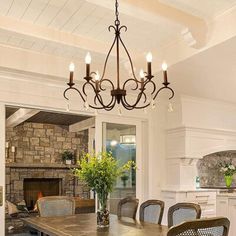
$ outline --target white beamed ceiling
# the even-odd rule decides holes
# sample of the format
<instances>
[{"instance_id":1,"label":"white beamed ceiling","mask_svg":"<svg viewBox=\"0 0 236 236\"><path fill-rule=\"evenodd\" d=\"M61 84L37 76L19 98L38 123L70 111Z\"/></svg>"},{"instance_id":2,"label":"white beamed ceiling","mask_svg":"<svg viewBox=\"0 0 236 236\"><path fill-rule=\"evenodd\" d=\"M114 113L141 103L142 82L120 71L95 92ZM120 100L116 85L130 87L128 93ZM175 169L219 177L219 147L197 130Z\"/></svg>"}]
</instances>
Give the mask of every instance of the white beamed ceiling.
<instances>
[{"instance_id":1,"label":"white beamed ceiling","mask_svg":"<svg viewBox=\"0 0 236 236\"><path fill-rule=\"evenodd\" d=\"M78 35L98 40L105 43L109 46L113 38L113 33L108 32L107 27L114 22L114 10L97 5L85 0L0 0L0 15L6 17L14 18L19 22L26 22L59 31L66 32L73 35ZM122 35L127 45L132 52L136 52L134 56L139 57L144 55L149 51L156 51L158 56L162 49L179 39L184 26L161 16L157 16L154 22L147 22L147 19L139 19L126 14L120 13L121 22L128 26L128 32ZM81 55L85 53L70 46L61 48L61 46L47 41L42 38L36 38L21 34L9 31L9 32L0 30L0 43L5 45L51 54L58 56L81 59ZM214 0L214 5L212 0L204 0L199 1L193 0L189 1L185 0L162 0L161 2L168 4L186 12L210 19L232 7L236 0ZM122 13L122 4L119 5ZM147 5L149 0L146 1Z\"/></svg>"},{"instance_id":2,"label":"white beamed ceiling","mask_svg":"<svg viewBox=\"0 0 236 236\"><path fill-rule=\"evenodd\" d=\"M33 24L76 35L81 35L111 44L113 37L113 32L108 32L108 26L114 22L114 13L112 10L95 5L84 0L8 0L10 1L0 0L0 15L13 18L21 21L25 21ZM120 14L121 21L128 26L128 33L123 35L128 47L139 53L144 53L154 48L156 49L160 48L165 44L171 43L179 34L182 28L180 25L162 19L157 23L146 23L145 19L143 20L134 19L128 15ZM32 50L36 50L45 53L59 54L60 56L73 57L77 54L73 49L63 50L64 52L59 53L60 49L50 44L39 39L31 39L24 35L15 35L10 33L6 34L2 32L0 35L0 42L4 44Z\"/></svg>"},{"instance_id":3,"label":"white beamed ceiling","mask_svg":"<svg viewBox=\"0 0 236 236\"><path fill-rule=\"evenodd\" d=\"M187 12L196 16L201 17L209 21L220 15L230 9L234 6L235 6L235 0L159 0L162 2Z\"/></svg>"},{"instance_id":4,"label":"white beamed ceiling","mask_svg":"<svg viewBox=\"0 0 236 236\"><path fill-rule=\"evenodd\" d=\"M0 0L0 52L9 53L6 57L2 56L0 67L32 72L64 78L68 77L68 63L73 60L76 64L76 74L79 78L83 78L84 70L84 57L87 51L91 52L93 59L93 70L101 70L104 62L105 56L112 42L114 36L114 32L108 32L108 26L114 22L114 0ZM202 85L196 82L200 75L198 70L186 70L186 74L180 73L183 68L183 63L175 64L184 60L224 41L236 35L235 25L236 9L236 0L120 0L120 22L128 26L128 32L122 32L123 39L132 56L136 71L146 67L145 54L150 50L154 55L154 72L160 70L161 61L167 59L168 63L176 66L169 72L175 71L177 75L171 74L172 79L177 77L174 85L180 93L185 93L191 95L205 96L208 92L200 89L205 82L201 79ZM124 51L121 55L122 64L121 79L127 79L130 69L127 65ZM207 35L207 42L200 47L192 47L191 42L204 40ZM114 76L114 54L112 54L108 74ZM232 64L230 57L225 57L225 62ZM187 80L187 76L196 79L191 83ZM185 28L190 29L185 34L181 34ZM235 10L232 15L226 13L233 9ZM213 83L212 79L208 79L209 86ZM232 95L225 100L233 100ZM18 56L14 59L14 52ZM217 98L216 93L211 96ZM217 24L214 22L219 18ZM180 76L185 76L182 80ZM205 60L210 64L209 60Z\"/></svg>"}]
</instances>

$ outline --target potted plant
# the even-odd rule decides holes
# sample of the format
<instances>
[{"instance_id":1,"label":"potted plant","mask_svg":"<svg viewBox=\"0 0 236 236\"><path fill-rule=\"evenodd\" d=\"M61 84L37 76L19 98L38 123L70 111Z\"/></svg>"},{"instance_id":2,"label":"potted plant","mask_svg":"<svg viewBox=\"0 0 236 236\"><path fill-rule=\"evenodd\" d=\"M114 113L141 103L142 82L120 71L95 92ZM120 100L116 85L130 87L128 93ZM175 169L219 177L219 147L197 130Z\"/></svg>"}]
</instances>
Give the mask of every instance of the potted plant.
<instances>
[{"instance_id":1,"label":"potted plant","mask_svg":"<svg viewBox=\"0 0 236 236\"><path fill-rule=\"evenodd\" d=\"M224 173L224 177L227 189L228 188L230 188L232 183L233 177L233 176L236 172L236 167L232 164L232 160L231 160L228 162L224 161L223 163L220 163L220 172Z\"/></svg>"},{"instance_id":2,"label":"potted plant","mask_svg":"<svg viewBox=\"0 0 236 236\"><path fill-rule=\"evenodd\" d=\"M126 183L129 178L129 176L124 172L123 172L120 178L121 178L121 179L123 183L123 187L126 187Z\"/></svg>"},{"instance_id":3,"label":"potted plant","mask_svg":"<svg viewBox=\"0 0 236 236\"><path fill-rule=\"evenodd\" d=\"M65 164L70 165L72 164L72 160L74 159L74 153L70 151L67 150L62 153L62 158Z\"/></svg>"},{"instance_id":4,"label":"potted plant","mask_svg":"<svg viewBox=\"0 0 236 236\"><path fill-rule=\"evenodd\" d=\"M123 172L132 168L136 168L134 161L129 161L121 167L117 160L113 157L111 152L101 152L97 154L93 153L94 154L85 154L79 162L80 167L74 169L74 175L78 177L81 180L85 181L91 189L95 190L98 198L99 204L99 209L97 212L97 223L99 227L109 227L109 211L107 210L107 206L108 194L112 192L114 188L117 178L121 176Z\"/></svg>"}]
</instances>

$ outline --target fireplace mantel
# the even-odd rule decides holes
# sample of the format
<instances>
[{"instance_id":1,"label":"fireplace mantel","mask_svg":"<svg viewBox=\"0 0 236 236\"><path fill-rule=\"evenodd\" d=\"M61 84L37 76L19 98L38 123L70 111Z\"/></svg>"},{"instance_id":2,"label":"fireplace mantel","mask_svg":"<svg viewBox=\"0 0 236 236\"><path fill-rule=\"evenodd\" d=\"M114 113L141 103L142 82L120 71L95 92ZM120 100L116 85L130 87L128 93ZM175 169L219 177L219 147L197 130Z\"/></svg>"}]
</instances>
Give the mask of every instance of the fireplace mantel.
<instances>
[{"instance_id":1,"label":"fireplace mantel","mask_svg":"<svg viewBox=\"0 0 236 236\"><path fill-rule=\"evenodd\" d=\"M13 168L35 168L39 169L37 168L50 169L63 169L78 168L78 165L69 165L54 163L6 163L6 167Z\"/></svg>"}]
</instances>

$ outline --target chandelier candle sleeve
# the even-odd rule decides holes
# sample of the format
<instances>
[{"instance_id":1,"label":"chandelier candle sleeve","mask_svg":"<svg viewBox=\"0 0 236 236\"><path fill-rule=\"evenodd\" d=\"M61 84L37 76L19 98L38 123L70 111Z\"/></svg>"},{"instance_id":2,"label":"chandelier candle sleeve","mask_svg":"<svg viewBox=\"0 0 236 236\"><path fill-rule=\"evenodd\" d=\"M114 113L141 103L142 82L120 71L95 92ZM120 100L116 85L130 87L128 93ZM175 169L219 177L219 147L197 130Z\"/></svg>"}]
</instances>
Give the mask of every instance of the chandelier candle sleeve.
<instances>
[{"instance_id":1,"label":"chandelier candle sleeve","mask_svg":"<svg viewBox=\"0 0 236 236\"><path fill-rule=\"evenodd\" d=\"M145 75L143 69L140 70L141 86L141 89L143 89L144 83L144 79Z\"/></svg>"},{"instance_id":2,"label":"chandelier candle sleeve","mask_svg":"<svg viewBox=\"0 0 236 236\"><path fill-rule=\"evenodd\" d=\"M71 62L69 66L70 75L69 80L69 84L73 84L73 77L75 66L73 62Z\"/></svg>"},{"instance_id":3,"label":"chandelier candle sleeve","mask_svg":"<svg viewBox=\"0 0 236 236\"><path fill-rule=\"evenodd\" d=\"M148 76L151 76L152 74L151 64L152 62L152 54L149 52L146 57L147 63L147 70Z\"/></svg>"},{"instance_id":4,"label":"chandelier candle sleeve","mask_svg":"<svg viewBox=\"0 0 236 236\"><path fill-rule=\"evenodd\" d=\"M162 65L163 74L164 78L164 84L170 84L168 83L167 74L167 64L164 62Z\"/></svg>"},{"instance_id":5,"label":"chandelier candle sleeve","mask_svg":"<svg viewBox=\"0 0 236 236\"><path fill-rule=\"evenodd\" d=\"M99 91L99 84L100 76L98 70L95 75L95 81L96 91Z\"/></svg>"},{"instance_id":6,"label":"chandelier candle sleeve","mask_svg":"<svg viewBox=\"0 0 236 236\"><path fill-rule=\"evenodd\" d=\"M88 52L85 58L86 68L86 77L90 77L90 70L91 56L89 52Z\"/></svg>"}]
</instances>

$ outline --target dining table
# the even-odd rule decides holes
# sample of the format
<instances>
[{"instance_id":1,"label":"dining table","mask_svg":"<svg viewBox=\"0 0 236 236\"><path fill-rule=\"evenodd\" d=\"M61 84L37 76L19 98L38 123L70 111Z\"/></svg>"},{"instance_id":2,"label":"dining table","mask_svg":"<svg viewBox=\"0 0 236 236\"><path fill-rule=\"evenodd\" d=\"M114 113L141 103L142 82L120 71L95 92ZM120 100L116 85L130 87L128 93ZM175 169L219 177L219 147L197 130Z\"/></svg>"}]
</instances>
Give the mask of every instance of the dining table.
<instances>
[{"instance_id":1,"label":"dining table","mask_svg":"<svg viewBox=\"0 0 236 236\"><path fill-rule=\"evenodd\" d=\"M128 236L153 236L151 235L160 236L167 236L168 227L167 226L150 223L142 222L129 218L123 217L119 219L116 215L110 214L110 223L108 227L101 228L97 226L97 218L95 213L79 214L70 216L48 217L31 217L23 219L25 224L41 233L41 235L58 236L119 236L123 235Z\"/></svg>"}]
</instances>

